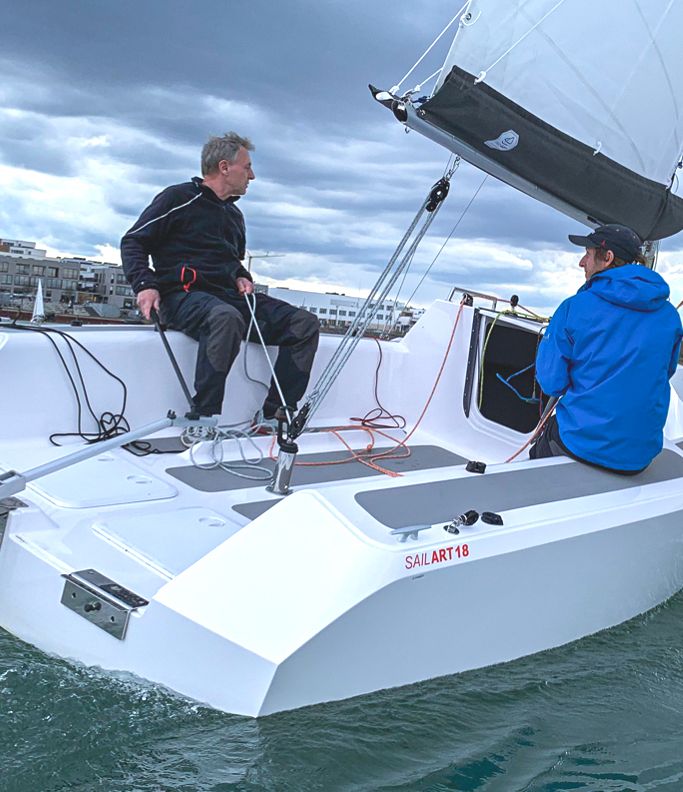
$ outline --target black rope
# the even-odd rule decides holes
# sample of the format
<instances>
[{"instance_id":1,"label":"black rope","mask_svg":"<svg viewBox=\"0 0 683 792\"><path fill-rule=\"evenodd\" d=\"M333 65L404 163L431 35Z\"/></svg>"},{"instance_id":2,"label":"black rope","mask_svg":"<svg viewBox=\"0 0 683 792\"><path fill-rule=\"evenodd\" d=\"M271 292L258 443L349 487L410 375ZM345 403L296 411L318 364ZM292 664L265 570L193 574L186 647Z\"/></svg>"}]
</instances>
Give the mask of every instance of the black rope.
<instances>
[{"instance_id":1,"label":"black rope","mask_svg":"<svg viewBox=\"0 0 683 792\"><path fill-rule=\"evenodd\" d=\"M57 438L78 437L90 444L113 438L131 430L125 415L127 396L127 388L124 381L111 371L85 346L67 333L55 328L43 328L17 324L16 318L10 326L14 329L38 333L44 336L52 345L60 360L70 382L77 403L77 432L55 432L48 437L52 445L61 446ZM103 411L98 418L92 405L74 345L87 355L108 375L120 384L123 394L120 412ZM84 432L82 424L84 411L77 384L66 360L52 335L61 337L66 344L72 358L87 410L97 426L97 432Z\"/></svg>"},{"instance_id":2,"label":"black rope","mask_svg":"<svg viewBox=\"0 0 683 792\"><path fill-rule=\"evenodd\" d=\"M383 354L380 342L375 338L378 348L379 355L374 377L374 384L373 393L377 406L369 411L362 417L354 417L350 418L351 421L358 422L365 428L374 429L404 429L407 423L405 418L399 414L393 414L386 410L379 400L378 389L379 373L383 358ZM376 423L379 421L392 421L392 424L384 424Z\"/></svg>"}]
</instances>

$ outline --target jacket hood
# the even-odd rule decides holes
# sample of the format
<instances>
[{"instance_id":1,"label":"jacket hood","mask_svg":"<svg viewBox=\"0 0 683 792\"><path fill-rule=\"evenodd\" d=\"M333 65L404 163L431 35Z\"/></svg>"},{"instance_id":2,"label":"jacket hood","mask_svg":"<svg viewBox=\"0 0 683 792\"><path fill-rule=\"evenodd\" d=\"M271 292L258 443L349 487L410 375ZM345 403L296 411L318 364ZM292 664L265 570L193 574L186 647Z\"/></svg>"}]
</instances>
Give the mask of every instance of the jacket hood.
<instances>
[{"instance_id":1,"label":"jacket hood","mask_svg":"<svg viewBox=\"0 0 683 792\"><path fill-rule=\"evenodd\" d=\"M653 312L659 310L668 299L670 293L669 286L660 275L644 266L635 264L628 264L623 266L605 270L596 274L580 288L579 292L588 290L605 301L634 310L646 312Z\"/></svg>"}]
</instances>

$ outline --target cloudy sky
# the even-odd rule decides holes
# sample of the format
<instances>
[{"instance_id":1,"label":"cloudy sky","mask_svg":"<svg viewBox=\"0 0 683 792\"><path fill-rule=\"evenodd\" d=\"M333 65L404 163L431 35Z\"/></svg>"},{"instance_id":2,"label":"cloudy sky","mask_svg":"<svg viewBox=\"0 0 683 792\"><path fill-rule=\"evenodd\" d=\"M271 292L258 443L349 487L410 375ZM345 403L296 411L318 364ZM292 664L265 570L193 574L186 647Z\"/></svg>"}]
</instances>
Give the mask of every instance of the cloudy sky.
<instances>
[{"instance_id":1,"label":"cloudy sky","mask_svg":"<svg viewBox=\"0 0 683 792\"><path fill-rule=\"evenodd\" d=\"M252 260L257 279L294 287L357 293L370 288L434 181L444 172L448 152L404 129L369 96L368 81L388 89L400 79L459 8L449 0L420 3L401 0L0 0L3 39L0 67L0 237L37 241L55 255L80 255L117 262L119 238L159 189L198 174L199 151L207 136L232 129L253 139L256 180L240 205L247 219L249 251L276 255ZM415 296L414 303L425 304L458 285L506 296L516 291L524 304L547 310L582 284L578 250L567 243L565 234L579 231L576 223L498 183L463 164L454 179L450 195L414 263L400 296L408 298L458 219L459 226ZM673 301L683 300L683 235L664 242L658 269L671 281ZM445 43L408 83L424 79L440 65L447 47ZM477 198L461 219L463 211L481 185Z\"/></svg>"}]
</instances>

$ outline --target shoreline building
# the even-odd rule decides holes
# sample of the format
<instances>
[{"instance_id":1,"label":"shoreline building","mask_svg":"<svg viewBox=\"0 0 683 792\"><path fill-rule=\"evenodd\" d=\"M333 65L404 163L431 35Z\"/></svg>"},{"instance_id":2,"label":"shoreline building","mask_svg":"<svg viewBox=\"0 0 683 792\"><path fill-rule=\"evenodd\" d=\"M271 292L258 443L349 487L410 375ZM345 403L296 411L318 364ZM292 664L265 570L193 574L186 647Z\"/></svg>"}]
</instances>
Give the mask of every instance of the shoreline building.
<instances>
[{"instance_id":1,"label":"shoreline building","mask_svg":"<svg viewBox=\"0 0 683 792\"><path fill-rule=\"evenodd\" d=\"M323 331L332 332L343 332L353 323L365 301L365 297L357 297L331 292L322 293L279 287L258 286L257 291L263 291L269 295L310 311L318 317ZM385 300L380 304L369 329L377 333L397 334L405 334L425 311L421 308L412 308L402 303L396 303L391 300Z\"/></svg>"},{"instance_id":2,"label":"shoreline building","mask_svg":"<svg viewBox=\"0 0 683 792\"><path fill-rule=\"evenodd\" d=\"M46 251L37 247L35 242L0 238L0 306L31 310L39 281L42 280L44 298L48 312L58 313L79 311L107 318L132 317L138 316L136 299L120 265L95 261L80 256L51 258ZM256 284L256 290L309 310L319 318L322 331L342 333L351 325L358 315L365 299L334 292L315 292ZM386 299L379 307L369 330L375 334L402 335L417 321L425 309L412 307Z\"/></svg>"},{"instance_id":3,"label":"shoreline building","mask_svg":"<svg viewBox=\"0 0 683 792\"><path fill-rule=\"evenodd\" d=\"M48 257L46 251L37 247L35 242L0 238L0 305L27 310L33 303L39 280L42 280L45 302L52 305L54 310L62 306L72 309L77 305L93 305L94 313L115 317L135 309L135 298L119 265L88 260L84 257ZM104 311L96 306L108 305L109 309Z\"/></svg>"}]
</instances>

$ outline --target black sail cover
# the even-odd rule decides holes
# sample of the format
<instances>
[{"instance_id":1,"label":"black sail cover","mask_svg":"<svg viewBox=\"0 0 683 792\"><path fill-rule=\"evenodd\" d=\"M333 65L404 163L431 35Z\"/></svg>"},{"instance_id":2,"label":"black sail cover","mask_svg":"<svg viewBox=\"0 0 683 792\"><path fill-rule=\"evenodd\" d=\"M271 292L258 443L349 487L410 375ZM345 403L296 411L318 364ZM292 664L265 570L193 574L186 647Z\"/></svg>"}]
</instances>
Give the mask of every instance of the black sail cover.
<instances>
[{"instance_id":1,"label":"black sail cover","mask_svg":"<svg viewBox=\"0 0 683 792\"><path fill-rule=\"evenodd\" d=\"M592 224L619 223L632 227L644 240L656 240L672 235L683 229L683 200L671 192L668 186L640 175L547 123L483 82L476 82L475 76L454 65L435 95L419 106L417 117L452 137L448 147L487 172L493 172L496 177L538 197L532 189L524 190L524 182L565 205Z\"/></svg>"},{"instance_id":2,"label":"black sail cover","mask_svg":"<svg viewBox=\"0 0 683 792\"><path fill-rule=\"evenodd\" d=\"M679 37L683 24L683 0L465 0L452 41L430 99L404 102L397 115L410 127L453 151L495 177L570 216L592 225L614 221L632 226L643 238L655 241L683 229L683 202L672 194L672 186L683 148L683 48ZM377 98L396 98L399 88Z\"/></svg>"}]
</instances>

